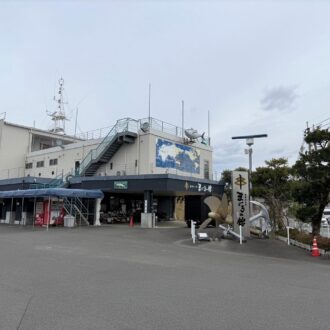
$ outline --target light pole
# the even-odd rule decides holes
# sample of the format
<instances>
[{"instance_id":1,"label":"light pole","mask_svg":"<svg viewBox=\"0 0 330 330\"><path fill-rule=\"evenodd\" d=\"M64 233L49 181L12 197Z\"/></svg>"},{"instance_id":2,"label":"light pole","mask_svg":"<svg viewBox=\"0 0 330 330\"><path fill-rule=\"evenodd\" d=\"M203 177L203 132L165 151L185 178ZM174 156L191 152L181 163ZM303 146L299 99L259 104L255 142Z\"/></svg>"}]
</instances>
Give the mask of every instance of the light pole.
<instances>
[{"instance_id":1,"label":"light pole","mask_svg":"<svg viewBox=\"0 0 330 330\"><path fill-rule=\"evenodd\" d=\"M231 137L233 138L231 139L245 139L246 141L246 143L249 147L249 149L246 149L246 153L249 154L249 176L251 176L252 170L252 155L253 149L252 151L252 146L254 143L254 138L259 138L268 137L268 135L266 134L259 134L257 135L238 136Z\"/></svg>"}]
</instances>

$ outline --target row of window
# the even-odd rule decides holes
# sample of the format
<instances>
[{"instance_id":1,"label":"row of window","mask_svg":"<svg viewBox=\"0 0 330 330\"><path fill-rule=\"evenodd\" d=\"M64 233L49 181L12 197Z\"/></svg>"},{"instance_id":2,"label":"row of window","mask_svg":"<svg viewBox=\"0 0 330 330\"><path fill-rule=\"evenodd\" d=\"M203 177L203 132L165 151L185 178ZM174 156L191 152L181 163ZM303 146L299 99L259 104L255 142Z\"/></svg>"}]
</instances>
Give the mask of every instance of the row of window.
<instances>
[{"instance_id":1,"label":"row of window","mask_svg":"<svg viewBox=\"0 0 330 330\"><path fill-rule=\"evenodd\" d=\"M59 165L58 164L58 159L50 159L49 162L49 166ZM44 167L44 161L37 161L36 163L36 167L39 168ZM25 166L26 169L31 169L33 168L33 164L31 161L30 163L26 163Z\"/></svg>"}]
</instances>

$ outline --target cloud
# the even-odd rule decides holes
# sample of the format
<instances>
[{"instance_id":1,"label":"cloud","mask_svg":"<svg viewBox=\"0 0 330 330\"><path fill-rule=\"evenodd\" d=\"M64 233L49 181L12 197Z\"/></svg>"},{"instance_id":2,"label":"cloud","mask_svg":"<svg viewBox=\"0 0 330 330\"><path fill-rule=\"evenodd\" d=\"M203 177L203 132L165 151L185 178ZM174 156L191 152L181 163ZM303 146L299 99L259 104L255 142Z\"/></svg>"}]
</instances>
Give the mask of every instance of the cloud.
<instances>
[{"instance_id":1,"label":"cloud","mask_svg":"<svg viewBox=\"0 0 330 330\"><path fill-rule=\"evenodd\" d=\"M265 92L263 97L260 102L261 106L264 111L272 111L276 110L280 111L289 110L293 107L296 100L299 96L296 92L298 86L294 85L295 86L281 86L275 87L270 89Z\"/></svg>"},{"instance_id":2,"label":"cloud","mask_svg":"<svg viewBox=\"0 0 330 330\"><path fill-rule=\"evenodd\" d=\"M244 152L244 150L240 144L234 142L230 142L228 143L215 143L213 146L221 156L230 154L228 155L236 154L240 152Z\"/></svg>"},{"instance_id":3,"label":"cloud","mask_svg":"<svg viewBox=\"0 0 330 330\"><path fill-rule=\"evenodd\" d=\"M217 143L213 146L214 150L213 155L213 165L214 169L220 173L225 169L232 169L236 168L240 166L247 166L247 161L248 163L247 157L244 152L244 146L236 142L230 142L228 143Z\"/></svg>"},{"instance_id":4,"label":"cloud","mask_svg":"<svg viewBox=\"0 0 330 330\"><path fill-rule=\"evenodd\" d=\"M270 151L270 154L274 155L277 156L275 155L280 155L286 152L286 148L282 147L280 148L274 149Z\"/></svg>"}]
</instances>

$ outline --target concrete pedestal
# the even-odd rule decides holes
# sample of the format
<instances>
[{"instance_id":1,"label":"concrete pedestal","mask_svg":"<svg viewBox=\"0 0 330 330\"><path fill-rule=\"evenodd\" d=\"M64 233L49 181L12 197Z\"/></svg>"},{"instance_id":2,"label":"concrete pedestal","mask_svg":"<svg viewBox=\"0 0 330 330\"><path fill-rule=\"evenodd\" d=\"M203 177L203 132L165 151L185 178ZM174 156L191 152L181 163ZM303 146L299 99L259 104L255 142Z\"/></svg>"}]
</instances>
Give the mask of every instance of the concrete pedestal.
<instances>
[{"instance_id":1,"label":"concrete pedestal","mask_svg":"<svg viewBox=\"0 0 330 330\"><path fill-rule=\"evenodd\" d=\"M12 219L14 219L15 213L16 212L12 212L8 211L7 210L6 215L5 223L8 224L12 223Z\"/></svg>"},{"instance_id":2,"label":"concrete pedestal","mask_svg":"<svg viewBox=\"0 0 330 330\"><path fill-rule=\"evenodd\" d=\"M141 228L154 228L155 226L155 214L153 213L141 213Z\"/></svg>"},{"instance_id":3,"label":"concrete pedestal","mask_svg":"<svg viewBox=\"0 0 330 330\"><path fill-rule=\"evenodd\" d=\"M71 228L75 226L75 217L74 217L70 215L66 215L65 217L64 215L64 227L69 227Z\"/></svg>"},{"instance_id":4,"label":"concrete pedestal","mask_svg":"<svg viewBox=\"0 0 330 330\"><path fill-rule=\"evenodd\" d=\"M21 223L22 225L26 225L27 223L27 212L22 212L22 216Z\"/></svg>"}]
</instances>

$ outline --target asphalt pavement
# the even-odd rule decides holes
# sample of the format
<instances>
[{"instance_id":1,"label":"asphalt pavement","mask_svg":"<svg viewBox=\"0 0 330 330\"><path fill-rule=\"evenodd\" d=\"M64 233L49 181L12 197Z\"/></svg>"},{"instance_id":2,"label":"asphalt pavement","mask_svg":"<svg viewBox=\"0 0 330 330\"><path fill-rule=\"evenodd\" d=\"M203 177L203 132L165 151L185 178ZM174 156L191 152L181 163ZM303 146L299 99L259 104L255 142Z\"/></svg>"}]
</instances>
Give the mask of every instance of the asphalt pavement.
<instances>
[{"instance_id":1,"label":"asphalt pavement","mask_svg":"<svg viewBox=\"0 0 330 330\"><path fill-rule=\"evenodd\" d=\"M126 225L110 225L99 227L64 229L66 228L35 229L28 227L0 226L0 329L218 329L329 329L330 259L311 257L308 252L275 240L251 239L241 246L236 241L225 239L209 242L199 242L194 246L190 237L190 230L181 226L174 228L166 224L154 229L142 229L136 226L131 228Z\"/></svg>"}]
</instances>

